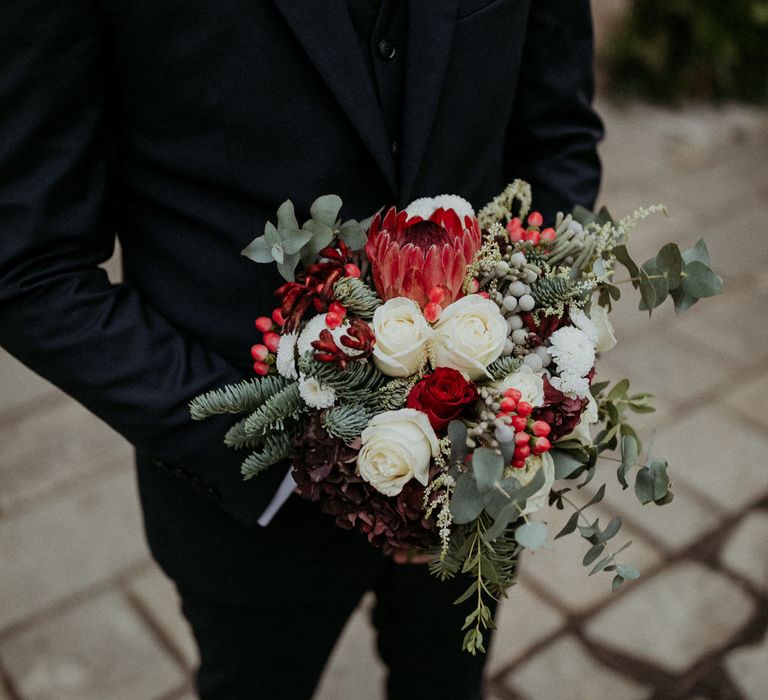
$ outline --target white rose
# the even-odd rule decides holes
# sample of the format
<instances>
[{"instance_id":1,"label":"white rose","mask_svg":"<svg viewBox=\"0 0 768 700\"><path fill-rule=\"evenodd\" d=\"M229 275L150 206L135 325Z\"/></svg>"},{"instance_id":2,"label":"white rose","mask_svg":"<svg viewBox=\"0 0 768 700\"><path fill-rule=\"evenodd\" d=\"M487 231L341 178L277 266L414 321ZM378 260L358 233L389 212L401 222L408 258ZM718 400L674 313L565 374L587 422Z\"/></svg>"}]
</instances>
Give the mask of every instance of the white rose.
<instances>
[{"instance_id":1,"label":"white rose","mask_svg":"<svg viewBox=\"0 0 768 700\"><path fill-rule=\"evenodd\" d=\"M603 307L597 304L593 304L590 313L590 319L597 331L597 336L595 349L599 352L605 352L614 348L617 342L613 327L609 319L608 311Z\"/></svg>"},{"instance_id":2,"label":"white rose","mask_svg":"<svg viewBox=\"0 0 768 700\"><path fill-rule=\"evenodd\" d=\"M590 426L598 421L598 406L593 396L589 392L587 405L581 415L580 421L572 433L560 439L564 440L575 440L584 445L589 446L593 444L590 430Z\"/></svg>"},{"instance_id":3,"label":"white rose","mask_svg":"<svg viewBox=\"0 0 768 700\"><path fill-rule=\"evenodd\" d=\"M449 305L443 312L434 329L432 344L432 360L434 367L449 367L465 373L470 379L478 379L486 374L485 367L500 357L506 341L508 328L505 320L495 303L476 294L463 297Z\"/></svg>"},{"instance_id":4,"label":"white rose","mask_svg":"<svg viewBox=\"0 0 768 700\"><path fill-rule=\"evenodd\" d=\"M426 358L426 345L430 338L432 332L419 307L413 300L403 297L398 297L389 300L375 311L372 324L376 339L374 347L373 358L378 369L385 375L395 377L407 377L419 370Z\"/></svg>"},{"instance_id":5,"label":"white rose","mask_svg":"<svg viewBox=\"0 0 768 700\"><path fill-rule=\"evenodd\" d=\"M517 479L524 487L532 480L539 470L543 470L545 477L545 481L542 487L533 495L526 500L526 505L521 514L529 514L547 506L549 493L555 480L555 467L553 459L548 452L538 456L533 455L528 458L524 467L519 469L513 468L511 476Z\"/></svg>"},{"instance_id":6,"label":"white rose","mask_svg":"<svg viewBox=\"0 0 768 700\"><path fill-rule=\"evenodd\" d=\"M531 368L526 365L522 365L518 370L499 381L494 383L494 386L502 392L507 389L514 388L521 392L521 400L529 403L534 407L538 407L544 404L544 388L543 375L534 372Z\"/></svg>"},{"instance_id":7,"label":"white rose","mask_svg":"<svg viewBox=\"0 0 768 700\"><path fill-rule=\"evenodd\" d=\"M363 480L369 483L377 490L387 496L396 496L401 492L404 485L413 477L426 486L428 482L430 461L439 454L438 439L425 414L417 410L407 408L375 415L361 434L362 446L357 458L357 472Z\"/></svg>"}]
</instances>

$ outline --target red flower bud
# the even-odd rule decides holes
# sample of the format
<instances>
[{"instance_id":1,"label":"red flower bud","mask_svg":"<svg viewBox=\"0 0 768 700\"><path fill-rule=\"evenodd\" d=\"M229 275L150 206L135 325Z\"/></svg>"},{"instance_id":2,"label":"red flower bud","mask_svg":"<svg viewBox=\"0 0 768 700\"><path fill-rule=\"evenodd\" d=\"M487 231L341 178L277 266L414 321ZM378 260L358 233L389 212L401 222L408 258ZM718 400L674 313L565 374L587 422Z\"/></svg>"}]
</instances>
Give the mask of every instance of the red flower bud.
<instances>
[{"instance_id":1,"label":"red flower bud","mask_svg":"<svg viewBox=\"0 0 768 700\"><path fill-rule=\"evenodd\" d=\"M339 327L343 321L343 317L339 314L330 310L326 315L325 322L327 327L333 329Z\"/></svg>"},{"instance_id":2,"label":"red flower bud","mask_svg":"<svg viewBox=\"0 0 768 700\"><path fill-rule=\"evenodd\" d=\"M540 420L538 420L533 423L533 432L535 436L540 437L546 437L551 432L551 428L549 424Z\"/></svg>"},{"instance_id":3,"label":"red flower bud","mask_svg":"<svg viewBox=\"0 0 768 700\"><path fill-rule=\"evenodd\" d=\"M429 302L424 308L423 313L426 320L430 323L435 323L440 317L442 313L442 308L439 303L433 302Z\"/></svg>"},{"instance_id":4,"label":"red flower bud","mask_svg":"<svg viewBox=\"0 0 768 700\"><path fill-rule=\"evenodd\" d=\"M508 388L503 392L503 396L513 399L516 403L520 401L522 397L522 393L518 389L514 388Z\"/></svg>"},{"instance_id":5,"label":"red flower bud","mask_svg":"<svg viewBox=\"0 0 768 700\"><path fill-rule=\"evenodd\" d=\"M445 299L446 295L446 291L445 287L440 285L441 286L436 286L431 289L428 294L429 301L437 304L441 304Z\"/></svg>"},{"instance_id":6,"label":"red flower bud","mask_svg":"<svg viewBox=\"0 0 768 700\"><path fill-rule=\"evenodd\" d=\"M343 305L336 301L333 301L329 306L329 312L337 314L343 319L347 316L347 309Z\"/></svg>"},{"instance_id":7,"label":"red flower bud","mask_svg":"<svg viewBox=\"0 0 768 700\"><path fill-rule=\"evenodd\" d=\"M526 462L526 458L522 457L514 457L511 463L514 468L520 469L524 467Z\"/></svg>"},{"instance_id":8,"label":"red flower bud","mask_svg":"<svg viewBox=\"0 0 768 700\"><path fill-rule=\"evenodd\" d=\"M266 332L263 337L263 342L271 352L277 352L280 340L280 335L274 332Z\"/></svg>"},{"instance_id":9,"label":"red flower bud","mask_svg":"<svg viewBox=\"0 0 768 700\"><path fill-rule=\"evenodd\" d=\"M551 447L550 441L545 437L538 437L533 447L533 454L539 455L549 451Z\"/></svg>"},{"instance_id":10,"label":"red flower bud","mask_svg":"<svg viewBox=\"0 0 768 700\"><path fill-rule=\"evenodd\" d=\"M251 347L251 354L253 358L256 362L263 362L266 358L269 352L269 350L265 345L261 344L256 344Z\"/></svg>"},{"instance_id":11,"label":"red flower bud","mask_svg":"<svg viewBox=\"0 0 768 700\"><path fill-rule=\"evenodd\" d=\"M549 227L542 230L540 236L541 241L549 243L556 241L556 232L554 228Z\"/></svg>"},{"instance_id":12,"label":"red flower bud","mask_svg":"<svg viewBox=\"0 0 768 700\"><path fill-rule=\"evenodd\" d=\"M543 217L540 212L534 211L528 216L527 221L530 226L539 227L543 224Z\"/></svg>"},{"instance_id":13,"label":"red flower bud","mask_svg":"<svg viewBox=\"0 0 768 700\"><path fill-rule=\"evenodd\" d=\"M265 316L261 316L255 320L255 325L258 330L263 333L271 331L274 325L272 319Z\"/></svg>"},{"instance_id":14,"label":"red flower bud","mask_svg":"<svg viewBox=\"0 0 768 700\"><path fill-rule=\"evenodd\" d=\"M527 427L528 419L523 416L517 415L512 417L511 425L516 432L525 431Z\"/></svg>"},{"instance_id":15,"label":"red flower bud","mask_svg":"<svg viewBox=\"0 0 768 700\"><path fill-rule=\"evenodd\" d=\"M269 365L265 363L256 361L253 365L253 368L255 373L260 376L265 376L269 373L270 369Z\"/></svg>"},{"instance_id":16,"label":"red flower bud","mask_svg":"<svg viewBox=\"0 0 768 700\"><path fill-rule=\"evenodd\" d=\"M530 416L533 410L533 408L530 403L523 401L519 401L517 405L517 411L518 415L526 417Z\"/></svg>"},{"instance_id":17,"label":"red flower bud","mask_svg":"<svg viewBox=\"0 0 768 700\"><path fill-rule=\"evenodd\" d=\"M519 459L524 459L531 455L531 449L529 445L525 444L526 445L519 445L515 447L514 454L514 458Z\"/></svg>"},{"instance_id":18,"label":"red flower bud","mask_svg":"<svg viewBox=\"0 0 768 700\"><path fill-rule=\"evenodd\" d=\"M361 275L361 271L358 266L352 263L350 263L345 265L344 269L347 276L355 278L359 278Z\"/></svg>"},{"instance_id":19,"label":"red flower bud","mask_svg":"<svg viewBox=\"0 0 768 700\"><path fill-rule=\"evenodd\" d=\"M514 398L510 397L504 397L500 403L500 407L502 411L509 413L513 412L517 406L517 402Z\"/></svg>"},{"instance_id":20,"label":"red flower bud","mask_svg":"<svg viewBox=\"0 0 768 700\"><path fill-rule=\"evenodd\" d=\"M540 233L535 230L530 230L525 233L524 238L525 241L530 242L534 245L537 245L540 241Z\"/></svg>"}]
</instances>

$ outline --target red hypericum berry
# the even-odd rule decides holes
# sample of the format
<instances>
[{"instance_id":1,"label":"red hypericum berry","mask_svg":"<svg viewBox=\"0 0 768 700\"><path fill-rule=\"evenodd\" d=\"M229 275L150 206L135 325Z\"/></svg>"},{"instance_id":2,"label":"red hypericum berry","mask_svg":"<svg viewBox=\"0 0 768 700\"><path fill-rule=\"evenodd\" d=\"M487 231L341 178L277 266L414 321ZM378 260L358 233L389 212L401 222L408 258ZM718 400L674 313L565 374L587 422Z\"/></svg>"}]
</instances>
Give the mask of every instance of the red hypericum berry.
<instances>
[{"instance_id":1,"label":"red hypericum berry","mask_svg":"<svg viewBox=\"0 0 768 700\"><path fill-rule=\"evenodd\" d=\"M442 304L445 298L446 294L445 287L441 286L435 286L428 292L428 297L430 301L436 304Z\"/></svg>"},{"instance_id":2,"label":"red hypericum berry","mask_svg":"<svg viewBox=\"0 0 768 700\"><path fill-rule=\"evenodd\" d=\"M265 376L269 373L270 369L269 365L263 362L258 362L258 361L253 364L253 368L255 373L260 376Z\"/></svg>"},{"instance_id":3,"label":"red hypericum berry","mask_svg":"<svg viewBox=\"0 0 768 700\"><path fill-rule=\"evenodd\" d=\"M272 321L279 326L283 326L285 322L281 309L277 307L272 313Z\"/></svg>"},{"instance_id":4,"label":"red hypericum berry","mask_svg":"<svg viewBox=\"0 0 768 700\"><path fill-rule=\"evenodd\" d=\"M533 408L530 403L523 401L519 401L517 407L517 411L518 415L526 417L530 416L533 410Z\"/></svg>"},{"instance_id":5,"label":"red hypericum berry","mask_svg":"<svg viewBox=\"0 0 768 700\"><path fill-rule=\"evenodd\" d=\"M439 303L429 302L424 308L423 313L426 320L430 323L435 323L440 317L442 313L442 308Z\"/></svg>"},{"instance_id":6,"label":"red hypericum berry","mask_svg":"<svg viewBox=\"0 0 768 700\"><path fill-rule=\"evenodd\" d=\"M517 458L519 457L515 457L512 461L511 463L514 468L520 469L524 467L525 467L526 459L523 457Z\"/></svg>"},{"instance_id":7,"label":"red hypericum berry","mask_svg":"<svg viewBox=\"0 0 768 700\"><path fill-rule=\"evenodd\" d=\"M329 306L329 312L337 314L343 319L347 316L347 309L343 305L338 302L334 301Z\"/></svg>"},{"instance_id":8,"label":"red hypericum berry","mask_svg":"<svg viewBox=\"0 0 768 700\"><path fill-rule=\"evenodd\" d=\"M273 321L271 318L264 316L255 319L255 326L260 332L265 333L271 331L274 325Z\"/></svg>"},{"instance_id":9,"label":"red hypericum berry","mask_svg":"<svg viewBox=\"0 0 768 700\"><path fill-rule=\"evenodd\" d=\"M527 445L529 442L531 437L528 433L520 431L522 432L516 432L514 440L516 445Z\"/></svg>"},{"instance_id":10,"label":"red hypericum berry","mask_svg":"<svg viewBox=\"0 0 768 700\"><path fill-rule=\"evenodd\" d=\"M485 299L489 299L489 293L484 291L480 292L478 292L478 295Z\"/></svg>"},{"instance_id":11,"label":"red hypericum berry","mask_svg":"<svg viewBox=\"0 0 768 700\"><path fill-rule=\"evenodd\" d=\"M333 329L337 328L342 324L343 320L342 316L337 313L329 311L326 315L325 319L325 323L328 328Z\"/></svg>"},{"instance_id":12,"label":"red hypericum berry","mask_svg":"<svg viewBox=\"0 0 768 700\"><path fill-rule=\"evenodd\" d=\"M527 217L527 222L530 226L539 227L543 224L543 217L540 212L534 211Z\"/></svg>"},{"instance_id":13,"label":"red hypericum berry","mask_svg":"<svg viewBox=\"0 0 768 700\"><path fill-rule=\"evenodd\" d=\"M274 332L266 332L263 337L263 342L271 352L277 352L280 340L280 335Z\"/></svg>"},{"instance_id":14,"label":"red hypericum berry","mask_svg":"<svg viewBox=\"0 0 768 700\"><path fill-rule=\"evenodd\" d=\"M527 445L519 445L515 447L514 453L514 457L520 459L520 458L524 459L530 456L531 452L530 446L526 444Z\"/></svg>"},{"instance_id":15,"label":"red hypericum berry","mask_svg":"<svg viewBox=\"0 0 768 700\"><path fill-rule=\"evenodd\" d=\"M549 227L541 230L540 237L541 241L549 243L556 241L556 232L554 228Z\"/></svg>"},{"instance_id":16,"label":"red hypericum berry","mask_svg":"<svg viewBox=\"0 0 768 700\"><path fill-rule=\"evenodd\" d=\"M520 432L526 430L528 421L528 419L523 416L517 415L512 417L511 425L516 432Z\"/></svg>"},{"instance_id":17,"label":"red hypericum berry","mask_svg":"<svg viewBox=\"0 0 768 700\"><path fill-rule=\"evenodd\" d=\"M509 413L513 412L516 408L517 402L514 398L510 397L504 397L500 403L500 407L502 411Z\"/></svg>"},{"instance_id":18,"label":"red hypericum berry","mask_svg":"<svg viewBox=\"0 0 768 700\"><path fill-rule=\"evenodd\" d=\"M516 388L509 388L503 391L503 396L513 399L516 403L519 402L522 397L522 394L520 390Z\"/></svg>"},{"instance_id":19,"label":"red hypericum berry","mask_svg":"<svg viewBox=\"0 0 768 700\"><path fill-rule=\"evenodd\" d=\"M512 242L518 242L522 239L523 233L523 229L519 217L513 217L507 224L506 229L509 237Z\"/></svg>"},{"instance_id":20,"label":"red hypericum berry","mask_svg":"<svg viewBox=\"0 0 768 700\"><path fill-rule=\"evenodd\" d=\"M361 275L361 271L359 267L352 263L350 263L345 265L344 269L347 276L355 278L359 278Z\"/></svg>"},{"instance_id":21,"label":"red hypericum berry","mask_svg":"<svg viewBox=\"0 0 768 700\"><path fill-rule=\"evenodd\" d=\"M537 245L540 240L540 233L536 230L528 230L524 236L524 240L533 244L533 245Z\"/></svg>"},{"instance_id":22,"label":"red hypericum berry","mask_svg":"<svg viewBox=\"0 0 768 700\"><path fill-rule=\"evenodd\" d=\"M535 421L532 427L534 435L538 437L546 437L551 431L551 426L544 421Z\"/></svg>"},{"instance_id":23,"label":"red hypericum berry","mask_svg":"<svg viewBox=\"0 0 768 700\"><path fill-rule=\"evenodd\" d=\"M477 293L479 289L479 282L477 279L473 278L469 283L468 288L468 292L471 294Z\"/></svg>"},{"instance_id":24,"label":"red hypericum berry","mask_svg":"<svg viewBox=\"0 0 768 700\"><path fill-rule=\"evenodd\" d=\"M266 358L269 353L269 349L265 345L261 344L256 344L251 347L251 354L254 361L259 362L263 362Z\"/></svg>"},{"instance_id":25,"label":"red hypericum berry","mask_svg":"<svg viewBox=\"0 0 768 700\"><path fill-rule=\"evenodd\" d=\"M539 437L534 444L533 449L534 454L539 455L549 451L551 448L551 444L549 440L545 437Z\"/></svg>"}]
</instances>

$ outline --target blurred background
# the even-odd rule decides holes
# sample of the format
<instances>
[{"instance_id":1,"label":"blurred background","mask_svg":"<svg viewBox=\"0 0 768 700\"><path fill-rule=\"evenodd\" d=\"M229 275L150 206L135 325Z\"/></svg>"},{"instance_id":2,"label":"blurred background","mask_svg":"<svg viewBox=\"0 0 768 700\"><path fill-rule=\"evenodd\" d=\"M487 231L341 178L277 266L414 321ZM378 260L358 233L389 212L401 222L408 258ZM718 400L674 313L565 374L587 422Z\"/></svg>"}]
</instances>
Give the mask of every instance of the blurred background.
<instances>
[{"instance_id":1,"label":"blurred background","mask_svg":"<svg viewBox=\"0 0 768 700\"><path fill-rule=\"evenodd\" d=\"M642 578L612 596L607 573L588 578L580 562L584 549L574 535L523 560L520 582L503 606L489 665L488 694L494 700L768 699L768 245L768 0L600 0L593 2L598 42L599 106L608 134L602 148L605 171L602 199L618 217L641 205L664 202L671 216L649 219L638 228L631 247L642 261L672 240L687 248L703 236L726 283L726 295L700 303L680 319L664 306L651 319L636 311L637 298L628 289L614 318L620 345L597 365L606 378L630 377L634 389L655 393L659 412L639 422L642 427L658 426L655 452L670 459L676 499L669 507L639 506L633 493L611 488L597 515L622 515L624 538L634 541L624 558L642 570ZM129 446L116 434L60 392L0 351L0 387L4 398L0 419L0 700L189 700L195 650L171 585L151 562L142 535ZM379 700L384 672L375 658L366 599L340 639L317 695L321 700ZM611 466L602 471L609 485L615 480ZM115 259L107 266L116 280L119 264Z\"/></svg>"}]
</instances>

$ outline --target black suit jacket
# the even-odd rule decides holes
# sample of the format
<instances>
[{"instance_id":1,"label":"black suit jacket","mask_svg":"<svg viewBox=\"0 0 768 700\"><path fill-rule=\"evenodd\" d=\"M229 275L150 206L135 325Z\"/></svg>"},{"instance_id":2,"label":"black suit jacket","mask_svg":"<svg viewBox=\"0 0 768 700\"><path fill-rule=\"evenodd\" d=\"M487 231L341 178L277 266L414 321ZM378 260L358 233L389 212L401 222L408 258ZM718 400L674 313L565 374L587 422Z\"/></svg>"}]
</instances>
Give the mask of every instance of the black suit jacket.
<instances>
[{"instance_id":1,"label":"black suit jacket","mask_svg":"<svg viewBox=\"0 0 768 700\"><path fill-rule=\"evenodd\" d=\"M387 203L404 205L418 196L457 192L479 207L517 176L533 183L536 206L549 215L578 203L592 206L598 187L600 122L592 110L591 20L588 0L411 0L401 144L388 142L384 121L344 0L67 0L14 0L0 9L0 345L78 400L136 445L146 517L157 525L154 545L176 560L188 541L220 530L236 540L234 528L253 525L284 473L279 468L244 484L238 472L240 457L221 445L226 419L194 423L188 417L188 401L202 391L249 375L249 347L257 338L252 319L274 307L272 292L280 281L275 271L238 256L283 199L291 196L301 217L316 196L334 191L344 198L344 215L362 218ZM99 265L112 255L116 234L122 246L125 283L112 285Z\"/></svg>"}]
</instances>

